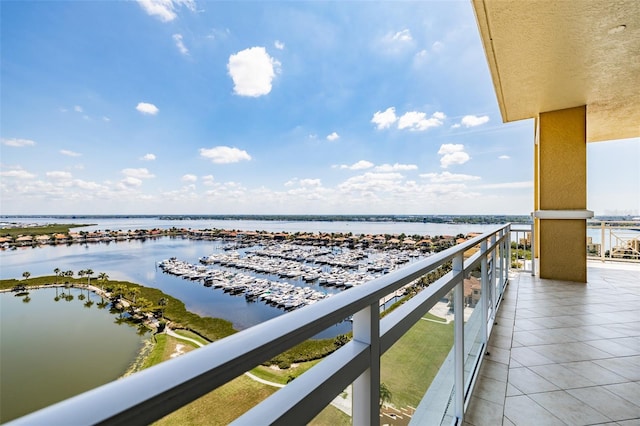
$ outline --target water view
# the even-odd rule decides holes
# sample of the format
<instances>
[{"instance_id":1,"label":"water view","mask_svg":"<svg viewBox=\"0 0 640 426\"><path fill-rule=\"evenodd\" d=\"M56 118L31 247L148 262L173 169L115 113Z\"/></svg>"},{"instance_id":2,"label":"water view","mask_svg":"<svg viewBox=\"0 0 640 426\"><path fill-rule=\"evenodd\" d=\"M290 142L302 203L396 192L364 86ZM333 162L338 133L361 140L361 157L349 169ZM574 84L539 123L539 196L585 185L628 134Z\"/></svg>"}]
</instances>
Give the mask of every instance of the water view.
<instances>
[{"instance_id":1,"label":"water view","mask_svg":"<svg viewBox=\"0 0 640 426\"><path fill-rule=\"evenodd\" d=\"M137 356L149 334L119 320L117 315L110 313L108 308L100 309L95 302L91 307L84 306L88 299L80 300L80 289L60 289L48 288L30 291L27 299L10 292L0 293L0 357L2 361L0 387L0 422L4 422L114 380L123 375ZM73 296L70 300L60 297L63 291ZM100 298L94 294L89 294L92 301L99 302Z\"/></svg>"}]
</instances>

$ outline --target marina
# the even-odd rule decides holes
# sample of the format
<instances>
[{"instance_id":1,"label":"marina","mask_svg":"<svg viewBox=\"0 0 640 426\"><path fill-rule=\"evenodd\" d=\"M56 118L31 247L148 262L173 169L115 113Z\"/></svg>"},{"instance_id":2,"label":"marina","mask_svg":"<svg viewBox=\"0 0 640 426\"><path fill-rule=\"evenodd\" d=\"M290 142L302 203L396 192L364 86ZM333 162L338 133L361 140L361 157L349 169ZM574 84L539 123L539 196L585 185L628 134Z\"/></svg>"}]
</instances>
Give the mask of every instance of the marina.
<instances>
[{"instance_id":1,"label":"marina","mask_svg":"<svg viewBox=\"0 0 640 426\"><path fill-rule=\"evenodd\" d=\"M221 252L201 257L197 265L173 257L161 261L157 264L164 272L187 280L200 282L206 287L212 287L233 295L244 295L248 301L260 301L286 311L297 309L316 302L332 295L327 289L331 288L341 291L357 286L383 275L411 261L425 256L418 251L363 249L351 249L344 247L323 247L286 243L281 243L245 248L236 251L232 242L220 247ZM381 300L381 307L388 300Z\"/></svg>"}]
</instances>

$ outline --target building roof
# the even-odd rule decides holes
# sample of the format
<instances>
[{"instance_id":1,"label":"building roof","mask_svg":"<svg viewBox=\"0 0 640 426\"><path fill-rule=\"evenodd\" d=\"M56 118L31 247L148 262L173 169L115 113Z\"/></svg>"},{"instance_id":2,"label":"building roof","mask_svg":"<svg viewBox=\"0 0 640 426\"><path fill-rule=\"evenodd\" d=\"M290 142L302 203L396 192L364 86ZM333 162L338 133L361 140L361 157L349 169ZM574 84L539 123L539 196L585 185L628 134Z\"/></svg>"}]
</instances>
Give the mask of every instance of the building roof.
<instances>
[{"instance_id":1,"label":"building roof","mask_svg":"<svg viewBox=\"0 0 640 426\"><path fill-rule=\"evenodd\" d=\"M587 142L593 142L636 137L640 137L640 103L638 99L640 92L640 7L637 0L552 1L548 0L472 0L503 120L508 122L537 117L539 113L587 105Z\"/></svg>"}]
</instances>

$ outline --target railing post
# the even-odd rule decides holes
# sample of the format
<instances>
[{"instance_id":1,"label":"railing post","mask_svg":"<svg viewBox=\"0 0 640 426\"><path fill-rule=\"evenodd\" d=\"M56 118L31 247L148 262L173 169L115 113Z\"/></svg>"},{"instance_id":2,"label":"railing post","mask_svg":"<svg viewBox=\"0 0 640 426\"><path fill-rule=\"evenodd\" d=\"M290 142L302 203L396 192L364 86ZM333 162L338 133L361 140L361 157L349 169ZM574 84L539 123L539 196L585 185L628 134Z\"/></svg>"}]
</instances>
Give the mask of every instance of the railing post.
<instances>
[{"instance_id":1,"label":"railing post","mask_svg":"<svg viewBox=\"0 0 640 426\"><path fill-rule=\"evenodd\" d=\"M505 266L505 280L508 280L509 276L509 273L511 265L511 224L506 228L505 241L505 245L507 249L506 251ZM526 263L526 254L523 248L523 268ZM519 239L516 239L516 247L518 247Z\"/></svg>"},{"instance_id":2,"label":"railing post","mask_svg":"<svg viewBox=\"0 0 640 426\"><path fill-rule=\"evenodd\" d=\"M464 385L464 276L460 276L460 281L456 284L454 292L454 364L455 366L454 399L455 414L458 420L458 424L462 424L464 413L464 396L465 392ZM463 254L459 253L454 257L452 266L453 274L460 274L463 270Z\"/></svg>"},{"instance_id":3,"label":"railing post","mask_svg":"<svg viewBox=\"0 0 640 426\"><path fill-rule=\"evenodd\" d=\"M488 341L488 321L492 321L495 314L493 306L491 308L491 319L489 316L489 304L491 299L490 295L491 289L489 282L487 266L487 241L486 239L482 241L480 249L481 253L481 303L482 311L481 334L485 348Z\"/></svg>"},{"instance_id":4,"label":"railing post","mask_svg":"<svg viewBox=\"0 0 640 426\"><path fill-rule=\"evenodd\" d=\"M532 220L530 236L531 234L531 269L532 267L531 276L535 276L536 267L535 256L536 251L535 246L536 243L535 238L535 218L533 218L533 212L532 215Z\"/></svg>"},{"instance_id":5,"label":"railing post","mask_svg":"<svg viewBox=\"0 0 640 426\"><path fill-rule=\"evenodd\" d=\"M601 261L605 263L605 222L601 220L601 246L600 250L601 256Z\"/></svg>"},{"instance_id":6,"label":"railing post","mask_svg":"<svg viewBox=\"0 0 640 426\"><path fill-rule=\"evenodd\" d=\"M380 353L379 338L380 334L379 325L379 309L378 302L354 314L353 319L353 339L369 345L370 349L370 359L369 368L364 372L354 381L353 388L352 404L353 422L354 425L371 425L379 423L380 363Z\"/></svg>"},{"instance_id":7,"label":"railing post","mask_svg":"<svg viewBox=\"0 0 640 426\"><path fill-rule=\"evenodd\" d=\"M498 251L496 245L495 247L496 237L494 233L491 237L490 242L492 247L491 256L492 259L490 271L490 283L492 288L491 295L491 301L492 309L496 308L497 295L496 278L496 269L497 255Z\"/></svg>"}]
</instances>

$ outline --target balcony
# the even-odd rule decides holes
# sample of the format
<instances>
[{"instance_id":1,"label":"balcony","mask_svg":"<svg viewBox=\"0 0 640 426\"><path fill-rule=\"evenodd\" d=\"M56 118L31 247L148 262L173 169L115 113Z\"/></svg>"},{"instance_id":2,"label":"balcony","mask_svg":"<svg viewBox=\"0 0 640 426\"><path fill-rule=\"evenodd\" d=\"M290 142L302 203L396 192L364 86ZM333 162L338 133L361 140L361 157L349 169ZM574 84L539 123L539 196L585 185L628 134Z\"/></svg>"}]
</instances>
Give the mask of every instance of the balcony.
<instances>
[{"instance_id":1,"label":"balcony","mask_svg":"<svg viewBox=\"0 0 640 426\"><path fill-rule=\"evenodd\" d=\"M452 347L431 384L424 384L425 392L409 420L404 410L404 420L416 424L536 424L587 424L640 419L640 317L636 311L640 296L640 266L633 264L594 263L589 266L589 281L586 285L539 279L530 273L535 266L523 254L531 228L505 225L375 280L305 308L274 319L124 379L106 385L14 421L12 424L147 424L174 411L342 319L353 315L353 340L239 418L233 424L307 424L350 385L352 393L350 408L353 424L398 423L391 417L380 417L379 409L382 355L406 335L445 296L453 312ZM451 270L389 314L380 319L380 300L445 265L450 265ZM465 280L473 275L480 284L467 290ZM425 357L425 349L418 349L417 356ZM530 269L512 270L511 265ZM514 251L511 241L518 242Z\"/></svg>"},{"instance_id":2,"label":"balcony","mask_svg":"<svg viewBox=\"0 0 640 426\"><path fill-rule=\"evenodd\" d=\"M465 424L472 425L502 424L507 425L549 424L558 425L617 424L638 424L640 420L640 315L637 307L640 302L640 265L589 261L588 266L588 284L583 284L541 279L522 273L512 275L496 320L478 382L465 417Z\"/></svg>"}]
</instances>

